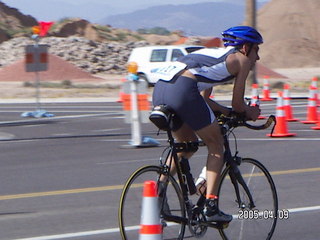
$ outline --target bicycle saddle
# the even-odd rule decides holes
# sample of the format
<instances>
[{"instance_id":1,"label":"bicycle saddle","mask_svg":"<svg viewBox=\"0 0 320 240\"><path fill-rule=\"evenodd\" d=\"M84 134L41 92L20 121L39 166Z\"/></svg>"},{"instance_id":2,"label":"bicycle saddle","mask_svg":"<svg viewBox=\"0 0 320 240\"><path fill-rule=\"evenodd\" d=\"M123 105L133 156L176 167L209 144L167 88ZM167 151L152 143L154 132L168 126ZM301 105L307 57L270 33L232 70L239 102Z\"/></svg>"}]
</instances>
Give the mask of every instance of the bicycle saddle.
<instances>
[{"instance_id":1,"label":"bicycle saddle","mask_svg":"<svg viewBox=\"0 0 320 240\"><path fill-rule=\"evenodd\" d=\"M166 105L159 105L154 107L149 117L150 121L157 127L161 130L167 131L171 130L175 130L179 129L182 125L183 123L181 119L176 115L173 109Z\"/></svg>"}]
</instances>

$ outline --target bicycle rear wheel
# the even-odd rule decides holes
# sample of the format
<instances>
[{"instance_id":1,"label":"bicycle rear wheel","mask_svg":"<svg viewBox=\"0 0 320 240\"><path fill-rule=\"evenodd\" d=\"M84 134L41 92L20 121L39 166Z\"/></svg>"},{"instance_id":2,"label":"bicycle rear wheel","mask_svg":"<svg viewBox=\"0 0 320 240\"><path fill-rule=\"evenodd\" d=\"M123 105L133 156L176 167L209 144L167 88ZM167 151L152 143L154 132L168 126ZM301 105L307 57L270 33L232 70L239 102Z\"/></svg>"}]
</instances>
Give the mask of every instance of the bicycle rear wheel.
<instances>
[{"instance_id":1,"label":"bicycle rear wheel","mask_svg":"<svg viewBox=\"0 0 320 240\"><path fill-rule=\"evenodd\" d=\"M228 174L230 167L228 167L223 171L219 188L219 206L220 210L233 215L233 220L227 228L219 230L221 236L225 239L233 240L236 239L254 240L265 239L271 239L277 222L278 202L276 190L274 183L271 176L265 167L261 163L256 160L248 158L244 158L238 167L248 187L254 201L255 207L250 207L250 201L243 187L238 183L241 201L240 208L239 206L233 185Z\"/></svg>"},{"instance_id":2,"label":"bicycle rear wheel","mask_svg":"<svg viewBox=\"0 0 320 240\"><path fill-rule=\"evenodd\" d=\"M119 226L122 239L127 240L135 240L139 239L139 235L142 203L143 186L143 182L152 180L158 182L162 168L159 166L144 166L133 173L127 181L123 189L121 197L118 215L119 219ZM170 175L169 175L166 195L168 204L170 208L171 214L180 217L185 218L186 214L185 207L180 188L176 180ZM185 223L179 223L169 222L162 219L163 229L163 240L176 239L183 239L185 228Z\"/></svg>"}]
</instances>

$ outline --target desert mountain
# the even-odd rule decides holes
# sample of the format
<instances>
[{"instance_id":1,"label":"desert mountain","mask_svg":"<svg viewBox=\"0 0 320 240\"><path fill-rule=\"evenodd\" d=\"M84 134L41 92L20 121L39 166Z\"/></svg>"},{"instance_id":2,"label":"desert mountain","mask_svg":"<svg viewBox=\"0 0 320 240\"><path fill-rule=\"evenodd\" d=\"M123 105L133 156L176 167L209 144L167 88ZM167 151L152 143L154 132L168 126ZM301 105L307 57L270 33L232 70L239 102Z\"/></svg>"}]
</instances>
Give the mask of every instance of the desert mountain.
<instances>
[{"instance_id":1,"label":"desert mountain","mask_svg":"<svg viewBox=\"0 0 320 240\"><path fill-rule=\"evenodd\" d=\"M182 30L186 35L216 36L220 35L221 31L229 27L230 25L239 24L243 21L243 17L245 9L244 4L240 4L221 2L209 2L205 3L201 3L184 5L170 4L172 5L162 5L135 11L131 13L114 15L104 18L99 22L103 24L110 24L115 27L122 28L128 28L132 30L136 30L140 28L164 27L172 31L177 30Z\"/></svg>"},{"instance_id":2,"label":"desert mountain","mask_svg":"<svg viewBox=\"0 0 320 240\"><path fill-rule=\"evenodd\" d=\"M319 67L320 57L320 27L317 20L320 7L320 0L272 0L261 8L258 12L257 21L257 25L264 37L264 43L261 47L260 55L262 64L270 68L312 67ZM59 37L77 36L84 37L93 41L100 41L136 42L144 40L152 44L171 44L179 39L179 34L173 34L165 37L157 35L153 36L142 35L127 29L119 29L106 25L93 24L83 19L77 19L60 22L53 27L49 35ZM10 38L18 36L30 36L30 27L38 24L33 17L24 15L14 8L11 8L0 2L0 43ZM206 18L192 17L187 10L187 5L180 5L185 8L180 8L178 12L168 11L160 15L154 15L158 23L162 21L176 22L176 16L185 22L196 25L200 28L207 28L214 29L214 24L211 25L205 22ZM146 23L151 21L149 17L144 14L139 14L139 18ZM218 22L223 21L217 14L211 22ZM197 10L193 4L189 6L193 6L193 11ZM241 10L233 9L234 13ZM224 20L231 17L224 16ZM157 39L157 42L151 39Z\"/></svg>"},{"instance_id":3,"label":"desert mountain","mask_svg":"<svg viewBox=\"0 0 320 240\"><path fill-rule=\"evenodd\" d=\"M23 29L33 27L31 26L37 25L37 21L34 17L27 15L25 15L18 11L17 9L6 6L4 3L0 2L0 42L10 39L10 37L14 32L23 31Z\"/></svg>"},{"instance_id":4,"label":"desert mountain","mask_svg":"<svg viewBox=\"0 0 320 240\"><path fill-rule=\"evenodd\" d=\"M320 57L320 30L319 19L320 0L273 0L266 4L258 13L258 27L263 35L265 43L261 47L261 62L271 68L313 67L319 67Z\"/></svg>"}]
</instances>

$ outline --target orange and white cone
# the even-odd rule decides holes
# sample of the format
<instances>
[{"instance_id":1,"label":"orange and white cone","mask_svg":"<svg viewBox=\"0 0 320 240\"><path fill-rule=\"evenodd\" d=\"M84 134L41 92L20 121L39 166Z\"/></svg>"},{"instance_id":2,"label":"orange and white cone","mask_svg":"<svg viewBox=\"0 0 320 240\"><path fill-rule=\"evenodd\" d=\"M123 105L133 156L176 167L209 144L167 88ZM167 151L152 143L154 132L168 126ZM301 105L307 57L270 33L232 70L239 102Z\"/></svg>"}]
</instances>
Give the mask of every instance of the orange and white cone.
<instances>
[{"instance_id":1,"label":"orange and white cone","mask_svg":"<svg viewBox=\"0 0 320 240\"><path fill-rule=\"evenodd\" d=\"M309 89L309 94L307 112L307 118L305 121L301 121L302 123L307 124L313 124L318 122L317 111L317 101L316 96L317 92L317 88L311 85Z\"/></svg>"},{"instance_id":2,"label":"orange and white cone","mask_svg":"<svg viewBox=\"0 0 320 240\"><path fill-rule=\"evenodd\" d=\"M318 77L313 77L312 79L311 86L312 86L317 89L315 99L316 97L316 100L317 106L320 106L320 98L318 90L318 82L317 84L318 80Z\"/></svg>"},{"instance_id":3,"label":"orange and white cone","mask_svg":"<svg viewBox=\"0 0 320 240\"><path fill-rule=\"evenodd\" d=\"M312 127L311 128L315 130L320 130L320 111L318 114L318 122L316 126Z\"/></svg>"},{"instance_id":4,"label":"orange and white cone","mask_svg":"<svg viewBox=\"0 0 320 240\"><path fill-rule=\"evenodd\" d=\"M284 86L283 97L284 107L286 118L287 121L291 122L298 121L298 119L294 118L293 115L292 107L290 103L290 98L291 100L290 93L290 86L289 84L285 84Z\"/></svg>"},{"instance_id":5,"label":"orange and white cone","mask_svg":"<svg viewBox=\"0 0 320 240\"><path fill-rule=\"evenodd\" d=\"M144 184L143 196L142 207L141 220L140 229L139 240L162 240L162 228L158 204L157 185L155 181L145 181Z\"/></svg>"},{"instance_id":6,"label":"orange and white cone","mask_svg":"<svg viewBox=\"0 0 320 240\"><path fill-rule=\"evenodd\" d=\"M270 98L269 82L268 78L269 80L269 76L264 76L263 81L263 98L259 99L262 101L271 101L274 99Z\"/></svg>"},{"instance_id":7,"label":"orange and white cone","mask_svg":"<svg viewBox=\"0 0 320 240\"><path fill-rule=\"evenodd\" d=\"M252 84L252 93L251 102L250 106L258 106L260 105L259 100L258 88L258 84ZM265 119L266 117L260 115L258 118L259 119Z\"/></svg>"},{"instance_id":8,"label":"orange and white cone","mask_svg":"<svg viewBox=\"0 0 320 240\"><path fill-rule=\"evenodd\" d=\"M267 133L267 136L272 137L289 137L296 136L296 134L294 133L289 133L288 130L287 123L284 110L283 99L283 94L284 93L280 92L278 94L276 112L276 124L273 135Z\"/></svg>"}]
</instances>

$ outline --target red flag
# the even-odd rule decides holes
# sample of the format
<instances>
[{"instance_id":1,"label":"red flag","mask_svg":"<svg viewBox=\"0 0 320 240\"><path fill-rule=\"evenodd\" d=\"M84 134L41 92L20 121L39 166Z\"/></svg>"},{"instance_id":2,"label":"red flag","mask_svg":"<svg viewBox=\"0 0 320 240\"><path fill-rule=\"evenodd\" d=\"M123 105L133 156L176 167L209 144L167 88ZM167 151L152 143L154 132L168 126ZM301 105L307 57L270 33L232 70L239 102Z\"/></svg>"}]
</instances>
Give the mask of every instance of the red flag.
<instances>
[{"instance_id":1,"label":"red flag","mask_svg":"<svg viewBox=\"0 0 320 240\"><path fill-rule=\"evenodd\" d=\"M41 21L40 23L39 21L40 28L40 32L39 36L44 37L47 33L54 22L45 22Z\"/></svg>"}]
</instances>

